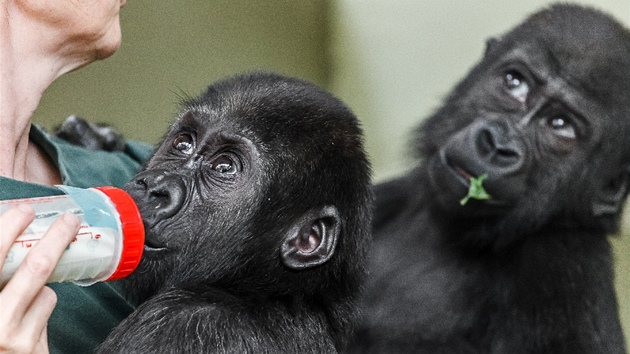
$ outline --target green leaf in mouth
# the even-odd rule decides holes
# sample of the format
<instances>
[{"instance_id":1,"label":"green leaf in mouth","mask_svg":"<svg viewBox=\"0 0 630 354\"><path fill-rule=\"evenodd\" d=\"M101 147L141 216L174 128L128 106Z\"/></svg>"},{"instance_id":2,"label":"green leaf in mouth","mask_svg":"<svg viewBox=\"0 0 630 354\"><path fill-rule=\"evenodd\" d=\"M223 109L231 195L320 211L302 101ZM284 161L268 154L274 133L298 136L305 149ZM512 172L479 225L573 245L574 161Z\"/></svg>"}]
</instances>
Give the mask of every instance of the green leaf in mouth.
<instances>
[{"instance_id":1,"label":"green leaf in mouth","mask_svg":"<svg viewBox=\"0 0 630 354\"><path fill-rule=\"evenodd\" d=\"M483 181L489 176L485 173L476 178L471 176L470 183L467 196L460 200L460 204L463 206L467 203L469 199L487 200L492 197L487 193L482 185Z\"/></svg>"}]
</instances>

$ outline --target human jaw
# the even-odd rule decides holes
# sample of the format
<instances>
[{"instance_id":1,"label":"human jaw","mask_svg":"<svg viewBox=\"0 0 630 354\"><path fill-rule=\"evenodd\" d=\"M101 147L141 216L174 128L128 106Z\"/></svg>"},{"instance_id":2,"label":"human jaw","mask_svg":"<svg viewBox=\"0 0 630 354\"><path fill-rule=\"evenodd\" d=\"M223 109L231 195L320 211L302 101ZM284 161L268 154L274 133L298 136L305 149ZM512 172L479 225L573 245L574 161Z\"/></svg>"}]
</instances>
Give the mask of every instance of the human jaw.
<instances>
[{"instance_id":1,"label":"human jaw","mask_svg":"<svg viewBox=\"0 0 630 354\"><path fill-rule=\"evenodd\" d=\"M62 41L62 46L89 61L106 58L111 55L119 48L121 40L121 33L119 19L120 8L125 5L126 0L66 0L60 1L38 0L17 0L17 5L26 16L55 32L55 38Z\"/></svg>"}]
</instances>

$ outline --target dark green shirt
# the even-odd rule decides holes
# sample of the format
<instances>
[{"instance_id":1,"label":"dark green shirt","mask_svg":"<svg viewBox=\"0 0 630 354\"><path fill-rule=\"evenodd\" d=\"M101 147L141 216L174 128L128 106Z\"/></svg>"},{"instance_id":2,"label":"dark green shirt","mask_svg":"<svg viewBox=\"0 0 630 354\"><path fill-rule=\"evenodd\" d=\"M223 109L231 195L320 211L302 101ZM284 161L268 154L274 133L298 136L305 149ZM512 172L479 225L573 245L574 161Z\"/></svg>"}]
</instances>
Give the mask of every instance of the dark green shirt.
<instances>
[{"instance_id":1,"label":"dark green shirt","mask_svg":"<svg viewBox=\"0 0 630 354\"><path fill-rule=\"evenodd\" d=\"M98 283L88 287L82 287L69 283L49 284L57 292L58 302L48 323L48 338L51 353L64 353L71 354L92 353L98 344L102 342L114 326L132 312L135 305L124 298L117 282ZM58 166L64 185L87 188L97 186L122 186L138 172L142 163L149 158L154 147L138 142L128 141L124 152L93 151L72 145L62 140L50 136L33 126L29 138L44 150ZM0 200L23 198L60 194L59 190L53 187L38 185L0 177Z\"/></svg>"}]
</instances>

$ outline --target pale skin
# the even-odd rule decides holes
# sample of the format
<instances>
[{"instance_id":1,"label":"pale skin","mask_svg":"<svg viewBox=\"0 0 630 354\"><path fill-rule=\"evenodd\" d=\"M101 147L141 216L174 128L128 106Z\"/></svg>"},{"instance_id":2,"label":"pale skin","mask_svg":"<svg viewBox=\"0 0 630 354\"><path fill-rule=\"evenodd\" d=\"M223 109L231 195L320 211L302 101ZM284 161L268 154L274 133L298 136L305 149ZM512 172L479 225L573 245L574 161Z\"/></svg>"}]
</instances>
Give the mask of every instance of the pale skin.
<instances>
[{"instance_id":1,"label":"pale skin","mask_svg":"<svg viewBox=\"0 0 630 354\"><path fill-rule=\"evenodd\" d=\"M44 92L53 81L65 73L78 69L96 60L103 59L114 53L121 43L119 12L126 0L0 0L0 175L18 180L47 185L61 184L61 176L55 164L39 147L28 140L32 116ZM75 236L79 227L79 222L75 215L67 214L57 220L42 239L30 252L14 276L0 292L0 353L48 353L47 322L57 301L56 293L44 284L64 250ZM34 211L29 207L23 205L9 210L0 216L0 268L14 240L34 218Z\"/></svg>"}]
</instances>

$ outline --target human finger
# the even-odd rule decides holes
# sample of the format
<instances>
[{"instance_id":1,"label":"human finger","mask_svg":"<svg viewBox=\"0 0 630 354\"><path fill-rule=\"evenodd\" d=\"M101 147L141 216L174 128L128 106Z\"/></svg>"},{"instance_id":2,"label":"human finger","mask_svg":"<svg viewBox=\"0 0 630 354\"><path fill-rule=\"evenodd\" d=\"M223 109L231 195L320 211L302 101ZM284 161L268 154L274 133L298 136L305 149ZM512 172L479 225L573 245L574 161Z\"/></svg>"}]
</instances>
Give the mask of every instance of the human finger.
<instances>
[{"instance_id":1,"label":"human finger","mask_svg":"<svg viewBox=\"0 0 630 354\"><path fill-rule=\"evenodd\" d=\"M57 301L57 297L55 293L51 288L44 286L36 296L24 316L19 320L9 320L4 315L0 315L0 352L21 353L48 353L47 330L47 321L51 314Z\"/></svg>"},{"instance_id":2,"label":"human finger","mask_svg":"<svg viewBox=\"0 0 630 354\"><path fill-rule=\"evenodd\" d=\"M9 209L0 215L0 260L5 260L9 250L18 236L22 233L35 217L35 212L33 208L26 204L21 204L13 208ZM2 269L4 262L0 262L0 269Z\"/></svg>"},{"instance_id":3,"label":"human finger","mask_svg":"<svg viewBox=\"0 0 630 354\"><path fill-rule=\"evenodd\" d=\"M80 226L80 221L75 215L67 213L60 216L50 227L45 234L28 253L15 273L0 294L3 312L9 312L10 318L21 318L50 276L63 252L71 241L75 238Z\"/></svg>"}]
</instances>

